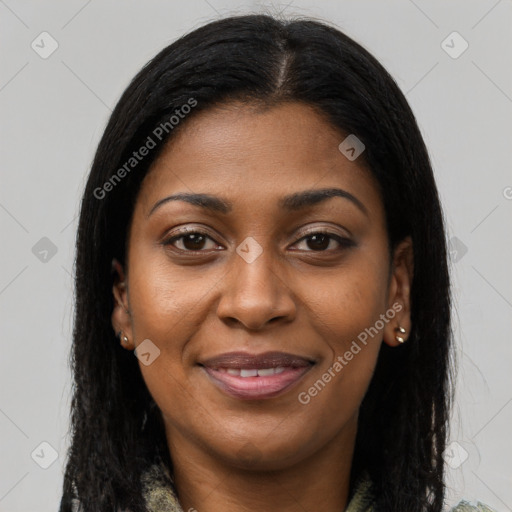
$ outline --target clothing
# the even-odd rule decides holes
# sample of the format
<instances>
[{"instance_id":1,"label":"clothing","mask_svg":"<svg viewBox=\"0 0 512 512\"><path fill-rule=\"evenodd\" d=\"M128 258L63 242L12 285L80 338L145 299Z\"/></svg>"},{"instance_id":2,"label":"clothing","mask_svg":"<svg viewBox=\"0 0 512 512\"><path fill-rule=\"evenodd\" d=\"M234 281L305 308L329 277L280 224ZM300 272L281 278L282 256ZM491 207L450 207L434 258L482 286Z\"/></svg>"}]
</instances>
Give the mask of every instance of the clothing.
<instances>
[{"instance_id":1,"label":"clothing","mask_svg":"<svg viewBox=\"0 0 512 512\"><path fill-rule=\"evenodd\" d=\"M148 512L184 512L177 498L174 486L168 482L166 478L170 478L168 469L162 465L160 467L155 464L143 474L142 479L144 484L146 503ZM344 512L371 512L373 499L371 492L371 482L367 479L362 479L357 483L353 498Z\"/></svg>"},{"instance_id":2,"label":"clothing","mask_svg":"<svg viewBox=\"0 0 512 512\"><path fill-rule=\"evenodd\" d=\"M162 463L158 464L154 464L144 471L141 478L146 506L147 512L184 512L179 502L168 468ZM372 491L372 484L367 475L363 475L355 485L354 493L348 505L343 512L373 512L374 497ZM449 512L495 512L494 510L479 502L474 506L465 501L461 501L456 507L452 508ZM79 500L75 497L72 501L72 512L79 512ZM197 512L194 508L186 512Z\"/></svg>"},{"instance_id":3,"label":"clothing","mask_svg":"<svg viewBox=\"0 0 512 512\"><path fill-rule=\"evenodd\" d=\"M154 464L143 474L142 479L144 487L144 494L148 512L184 512L178 500L174 486L169 482L172 481L167 466ZM353 496L344 512L372 512L374 500L372 492L372 485L370 480L366 474L356 483ZM496 512L479 502L474 506L465 501L461 501L456 507L452 508L450 512Z\"/></svg>"}]
</instances>

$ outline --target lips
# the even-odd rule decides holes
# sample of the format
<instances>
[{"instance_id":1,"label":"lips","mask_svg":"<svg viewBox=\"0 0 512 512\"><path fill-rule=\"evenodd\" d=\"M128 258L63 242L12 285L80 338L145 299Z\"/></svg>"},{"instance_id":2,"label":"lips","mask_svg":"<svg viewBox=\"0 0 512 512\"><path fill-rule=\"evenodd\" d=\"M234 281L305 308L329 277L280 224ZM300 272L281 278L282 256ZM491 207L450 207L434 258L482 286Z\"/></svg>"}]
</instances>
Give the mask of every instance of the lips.
<instances>
[{"instance_id":1,"label":"lips","mask_svg":"<svg viewBox=\"0 0 512 512\"><path fill-rule=\"evenodd\" d=\"M229 396L241 399L263 399L275 397L284 393L300 380L313 366L314 361L298 355L280 352L268 352L260 354L251 354L244 352L230 352L205 360L200 363L212 383Z\"/></svg>"},{"instance_id":2,"label":"lips","mask_svg":"<svg viewBox=\"0 0 512 512\"><path fill-rule=\"evenodd\" d=\"M245 352L230 352L205 360L201 364L206 367L216 369L220 368L243 369L259 369L285 367L303 367L308 366L314 362L304 357L292 354L281 352L267 352L257 355L250 354Z\"/></svg>"}]
</instances>

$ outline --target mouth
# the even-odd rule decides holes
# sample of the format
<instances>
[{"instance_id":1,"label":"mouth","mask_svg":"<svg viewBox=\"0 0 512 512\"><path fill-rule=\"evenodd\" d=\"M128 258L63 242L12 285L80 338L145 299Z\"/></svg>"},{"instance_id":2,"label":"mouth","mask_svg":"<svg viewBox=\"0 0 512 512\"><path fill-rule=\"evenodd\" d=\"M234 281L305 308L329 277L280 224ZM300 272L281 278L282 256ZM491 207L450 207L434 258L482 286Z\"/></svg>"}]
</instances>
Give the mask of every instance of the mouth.
<instances>
[{"instance_id":1,"label":"mouth","mask_svg":"<svg viewBox=\"0 0 512 512\"><path fill-rule=\"evenodd\" d=\"M268 352L258 355L254 355L244 352L230 352L204 361L199 364L204 370L214 385L227 395L244 400L266 399L279 396L290 390L313 366L316 362L305 357L281 352Z\"/></svg>"}]
</instances>

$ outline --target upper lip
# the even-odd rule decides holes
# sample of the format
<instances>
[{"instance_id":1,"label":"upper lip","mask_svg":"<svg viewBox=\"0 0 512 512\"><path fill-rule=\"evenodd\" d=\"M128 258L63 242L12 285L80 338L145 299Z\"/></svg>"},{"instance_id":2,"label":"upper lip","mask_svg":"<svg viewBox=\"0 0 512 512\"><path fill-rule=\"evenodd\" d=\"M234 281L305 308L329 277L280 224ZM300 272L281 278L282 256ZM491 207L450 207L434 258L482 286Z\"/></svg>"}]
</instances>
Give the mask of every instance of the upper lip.
<instances>
[{"instance_id":1,"label":"upper lip","mask_svg":"<svg viewBox=\"0 0 512 512\"><path fill-rule=\"evenodd\" d=\"M201 361L200 364L213 369L218 368L255 369L283 367L305 367L315 363L314 361L299 355L281 352L274 351L258 354L253 354L246 352L232 352L226 353Z\"/></svg>"}]
</instances>

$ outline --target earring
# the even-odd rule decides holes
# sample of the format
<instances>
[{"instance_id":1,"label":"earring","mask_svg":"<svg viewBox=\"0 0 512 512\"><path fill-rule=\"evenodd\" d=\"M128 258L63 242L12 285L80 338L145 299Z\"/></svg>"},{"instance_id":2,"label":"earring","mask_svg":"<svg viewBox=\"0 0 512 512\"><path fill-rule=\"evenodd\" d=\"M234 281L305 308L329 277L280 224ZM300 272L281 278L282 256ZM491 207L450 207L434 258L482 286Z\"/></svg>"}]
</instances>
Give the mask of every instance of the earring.
<instances>
[{"instance_id":1,"label":"earring","mask_svg":"<svg viewBox=\"0 0 512 512\"><path fill-rule=\"evenodd\" d=\"M122 331L118 331L116 335L118 338L122 340L122 343L127 344L128 344L129 340L127 336L122 333Z\"/></svg>"},{"instance_id":2,"label":"earring","mask_svg":"<svg viewBox=\"0 0 512 512\"><path fill-rule=\"evenodd\" d=\"M397 341L402 344L406 341L404 337L396 335L395 337L396 341ZM406 331L403 327L399 326L394 330L400 332L401 334L405 334L406 332Z\"/></svg>"}]
</instances>

